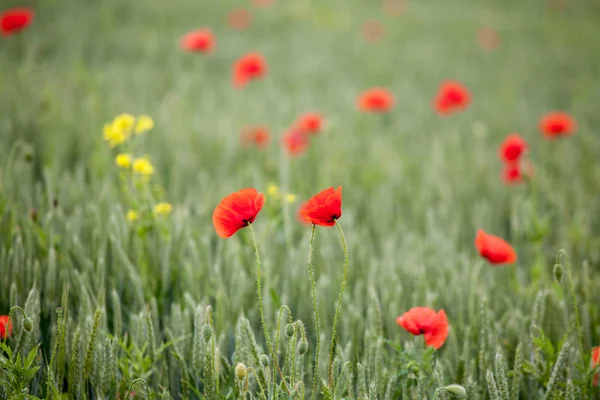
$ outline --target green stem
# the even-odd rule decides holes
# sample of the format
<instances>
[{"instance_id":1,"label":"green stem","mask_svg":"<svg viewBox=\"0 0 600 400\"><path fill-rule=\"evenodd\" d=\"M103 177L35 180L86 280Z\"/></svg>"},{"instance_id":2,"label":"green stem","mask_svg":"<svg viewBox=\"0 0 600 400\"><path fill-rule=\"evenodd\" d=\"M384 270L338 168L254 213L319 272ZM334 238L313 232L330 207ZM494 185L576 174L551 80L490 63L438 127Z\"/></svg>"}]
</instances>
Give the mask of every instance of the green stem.
<instances>
[{"instance_id":1,"label":"green stem","mask_svg":"<svg viewBox=\"0 0 600 400\"><path fill-rule=\"evenodd\" d=\"M14 311L18 311L22 314L23 318L21 331L18 338L15 348L13 352L16 356L18 354L22 345L25 330L23 325L26 319L28 318L25 312L21 307L17 306L14 306L10 309L9 314L9 322L13 327L14 329L14 324L12 321L14 320L12 315Z\"/></svg>"},{"instance_id":2,"label":"green stem","mask_svg":"<svg viewBox=\"0 0 600 400\"><path fill-rule=\"evenodd\" d=\"M251 232L255 251L256 261L257 287L257 294L259 302L259 308L261 323L269 352L273 361L276 366L279 373L280 374L286 390L289 395L290 391L288 387L282 372L280 369L275 353L273 349L267 327L266 322L264 315L264 309L262 292L261 281L261 265L259 252L256 237L253 229L251 224L247 224Z\"/></svg>"},{"instance_id":3,"label":"green stem","mask_svg":"<svg viewBox=\"0 0 600 400\"><path fill-rule=\"evenodd\" d=\"M330 346L329 357L329 384L330 388L333 388L333 360L336 341L337 325L340 310L344 292L347 280L348 260L348 254L347 250L346 241L341 227L336 219L335 223L339 231L343 248L345 260L343 270L343 277L340 292L334 317L333 327Z\"/></svg>"},{"instance_id":4,"label":"green stem","mask_svg":"<svg viewBox=\"0 0 600 400\"><path fill-rule=\"evenodd\" d=\"M560 259L561 255L566 260L567 274L569 281L570 289L574 311L575 317L575 323L578 335L579 347L580 352L583 356L584 343L583 345L583 335L580 322L578 304L577 302L575 288L572 275L572 271L570 259L568 255L564 249L560 249L557 255L557 262L560 263Z\"/></svg>"},{"instance_id":5,"label":"green stem","mask_svg":"<svg viewBox=\"0 0 600 400\"><path fill-rule=\"evenodd\" d=\"M316 339L316 345L314 365L313 380L311 399L315 399L317 387L319 364L320 342L320 325L317 301L316 292L316 287L312 262L313 244L316 230L316 226L313 224L311 236L307 263L308 267L311 285L313 307L315 319Z\"/></svg>"}]
</instances>

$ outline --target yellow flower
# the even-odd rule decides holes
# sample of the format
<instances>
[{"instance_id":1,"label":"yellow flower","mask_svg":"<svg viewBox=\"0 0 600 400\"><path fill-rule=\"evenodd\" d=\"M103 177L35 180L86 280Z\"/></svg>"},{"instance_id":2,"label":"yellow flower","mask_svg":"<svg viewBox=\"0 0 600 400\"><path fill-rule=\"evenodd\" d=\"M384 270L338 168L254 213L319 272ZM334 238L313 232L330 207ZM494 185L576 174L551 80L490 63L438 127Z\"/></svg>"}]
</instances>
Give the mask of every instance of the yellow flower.
<instances>
[{"instance_id":1,"label":"yellow flower","mask_svg":"<svg viewBox=\"0 0 600 400\"><path fill-rule=\"evenodd\" d=\"M172 209L172 205L166 202L162 202L155 205L154 210L155 214L160 215L166 215L171 213Z\"/></svg>"},{"instance_id":2,"label":"yellow flower","mask_svg":"<svg viewBox=\"0 0 600 400\"><path fill-rule=\"evenodd\" d=\"M139 214L134 210L129 210L126 215L127 220L130 222L134 222L138 220L139 216Z\"/></svg>"},{"instance_id":3,"label":"yellow flower","mask_svg":"<svg viewBox=\"0 0 600 400\"><path fill-rule=\"evenodd\" d=\"M267 194L272 197L277 197L281 194L280 193L278 186L274 184L269 184L269 185L267 188Z\"/></svg>"},{"instance_id":4,"label":"yellow flower","mask_svg":"<svg viewBox=\"0 0 600 400\"><path fill-rule=\"evenodd\" d=\"M138 158L134 160L132 167L134 171L135 172L141 175L146 176L151 176L154 172L154 168L150 162L147 158Z\"/></svg>"},{"instance_id":5,"label":"yellow flower","mask_svg":"<svg viewBox=\"0 0 600 400\"><path fill-rule=\"evenodd\" d=\"M127 139L128 136L122 132L114 129L113 124L105 124L103 130L103 134L105 141L107 141L110 147L113 148L119 145L124 143Z\"/></svg>"},{"instance_id":6,"label":"yellow flower","mask_svg":"<svg viewBox=\"0 0 600 400\"><path fill-rule=\"evenodd\" d=\"M115 163L118 167L126 169L130 167L132 162L132 158L129 154L121 153L116 156Z\"/></svg>"},{"instance_id":7,"label":"yellow flower","mask_svg":"<svg viewBox=\"0 0 600 400\"><path fill-rule=\"evenodd\" d=\"M136 125L134 130L135 134L141 134L150 130L154 128L154 123L153 119L149 116L145 115L142 115L138 116Z\"/></svg>"},{"instance_id":8,"label":"yellow flower","mask_svg":"<svg viewBox=\"0 0 600 400\"><path fill-rule=\"evenodd\" d=\"M122 133L127 137L130 135L131 131L134 126L135 122L135 117L130 114L123 113L115 117L112 124L114 130Z\"/></svg>"},{"instance_id":9,"label":"yellow flower","mask_svg":"<svg viewBox=\"0 0 600 400\"><path fill-rule=\"evenodd\" d=\"M291 204L296 202L297 198L295 194L294 194L288 193L290 194L286 194L284 199L286 203L287 203Z\"/></svg>"}]
</instances>

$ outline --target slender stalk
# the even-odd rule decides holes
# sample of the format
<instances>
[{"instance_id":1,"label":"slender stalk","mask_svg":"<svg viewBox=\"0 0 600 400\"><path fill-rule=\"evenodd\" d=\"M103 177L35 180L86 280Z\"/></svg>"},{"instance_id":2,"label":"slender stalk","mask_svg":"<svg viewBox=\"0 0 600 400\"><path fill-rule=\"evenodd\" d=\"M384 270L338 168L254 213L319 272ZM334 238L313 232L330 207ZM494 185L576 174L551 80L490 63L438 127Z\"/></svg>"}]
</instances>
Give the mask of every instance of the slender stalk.
<instances>
[{"instance_id":1,"label":"slender stalk","mask_svg":"<svg viewBox=\"0 0 600 400\"><path fill-rule=\"evenodd\" d=\"M309 248L308 258L307 262L310 279L312 294L312 300L315 319L316 341L316 345L314 365L313 380L311 399L315 399L317 390L318 375L319 367L320 339L320 325L316 292L316 287L312 262L313 245L316 229L316 225L313 224Z\"/></svg>"},{"instance_id":2,"label":"slender stalk","mask_svg":"<svg viewBox=\"0 0 600 400\"><path fill-rule=\"evenodd\" d=\"M275 364L284 384L286 390L289 395L290 392L286 382L277 360L276 355L273 349L268 331L264 314L264 309L262 292L261 279L261 265L257 242L255 234L251 224L247 224L251 232L255 251L256 261L257 287L257 294L259 302L259 308L261 323L267 344L268 350L274 363Z\"/></svg>"},{"instance_id":3,"label":"slender stalk","mask_svg":"<svg viewBox=\"0 0 600 400\"><path fill-rule=\"evenodd\" d=\"M575 317L575 327L577 331L578 339L579 350L582 356L584 353L583 336L579 314L579 309L575 290L575 286L573 281L571 263L570 259L567 253L564 249L560 249L557 255L557 263L560 263L560 259L561 257L566 260L567 274L568 277Z\"/></svg>"},{"instance_id":4,"label":"slender stalk","mask_svg":"<svg viewBox=\"0 0 600 400\"><path fill-rule=\"evenodd\" d=\"M341 288L334 317L333 327L330 346L329 357L329 386L333 389L333 360L336 341L337 325L340 310L344 292L347 280L348 260L348 255L346 241L342 229L337 220L336 219L335 223L339 231L345 258Z\"/></svg>"},{"instance_id":5,"label":"slender stalk","mask_svg":"<svg viewBox=\"0 0 600 400\"><path fill-rule=\"evenodd\" d=\"M9 314L9 325L11 325L14 327L13 319L14 320L12 315L14 311L18 311L22 314L23 320L21 324L22 328L17 341L15 348L12 352L16 355L18 354L22 346L25 329L23 324L28 317L24 310L20 307L18 306L14 306L10 309Z\"/></svg>"}]
</instances>

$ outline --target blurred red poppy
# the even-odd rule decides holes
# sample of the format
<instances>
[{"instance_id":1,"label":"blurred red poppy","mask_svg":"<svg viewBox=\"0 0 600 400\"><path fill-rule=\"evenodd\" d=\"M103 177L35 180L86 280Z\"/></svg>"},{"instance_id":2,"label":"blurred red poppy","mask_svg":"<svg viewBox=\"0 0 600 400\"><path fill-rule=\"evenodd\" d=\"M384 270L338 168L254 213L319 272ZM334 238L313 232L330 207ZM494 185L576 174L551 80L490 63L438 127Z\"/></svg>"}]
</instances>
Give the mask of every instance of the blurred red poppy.
<instances>
[{"instance_id":1,"label":"blurred red poppy","mask_svg":"<svg viewBox=\"0 0 600 400\"><path fill-rule=\"evenodd\" d=\"M0 315L0 340L4 340L12 335L12 322L10 319L9 315Z\"/></svg>"},{"instance_id":2,"label":"blurred red poppy","mask_svg":"<svg viewBox=\"0 0 600 400\"><path fill-rule=\"evenodd\" d=\"M229 238L239 230L254 222L255 218L262 208L264 204L265 198L263 194L252 188L247 188L231 194L222 199L215 209L212 216L213 224L217 234L222 238Z\"/></svg>"},{"instance_id":3,"label":"blurred red poppy","mask_svg":"<svg viewBox=\"0 0 600 400\"><path fill-rule=\"evenodd\" d=\"M227 17L227 22L230 27L235 30L242 31L247 29L251 26L252 22L252 13L248 10L244 8L239 8L230 12Z\"/></svg>"},{"instance_id":4,"label":"blurred red poppy","mask_svg":"<svg viewBox=\"0 0 600 400\"><path fill-rule=\"evenodd\" d=\"M263 126L257 126L242 130L241 138L242 144L246 146L253 145L259 148L264 148L268 147L269 142L270 138L269 132L267 128Z\"/></svg>"},{"instance_id":5,"label":"blurred red poppy","mask_svg":"<svg viewBox=\"0 0 600 400\"><path fill-rule=\"evenodd\" d=\"M302 222L309 223L316 225L331 227L335 225L337 220L341 217L342 213L341 207L342 203L342 187L338 186L336 190L332 187L320 192L300 206L299 215Z\"/></svg>"},{"instance_id":6,"label":"blurred red poppy","mask_svg":"<svg viewBox=\"0 0 600 400\"><path fill-rule=\"evenodd\" d=\"M380 22L376 20L368 20L363 23L362 28L362 35L364 39L368 42L375 42L383 38L385 31L384 25Z\"/></svg>"},{"instance_id":7,"label":"blurred red poppy","mask_svg":"<svg viewBox=\"0 0 600 400\"><path fill-rule=\"evenodd\" d=\"M32 22L34 18L34 12L32 8L18 8L7 9L0 14L0 34L3 36L10 36L28 27Z\"/></svg>"},{"instance_id":8,"label":"blurred red poppy","mask_svg":"<svg viewBox=\"0 0 600 400\"><path fill-rule=\"evenodd\" d=\"M323 128L324 122L324 118L320 113L316 112L307 112L299 117L295 123L294 126L300 130L308 134L315 134L320 132Z\"/></svg>"},{"instance_id":9,"label":"blurred red poppy","mask_svg":"<svg viewBox=\"0 0 600 400\"><path fill-rule=\"evenodd\" d=\"M528 162L518 161L514 161L516 162L505 163L504 167L502 171L502 178L505 183L509 185L521 183L526 176L529 180L533 174L533 169L532 165Z\"/></svg>"},{"instance_id":10,"label":"blurred red poppy","mask_svg":"<svg viewBox=\"0 0 600 400\"><path fill-rule=\"evenodd\" d=\"M465 109L470 103L470 94L466 87L457 81L447 80L442 83L434 100L434 106L437 112L442 115L447 115L459 110Z\"/></svg>"},{"instance_id":11,"label":"blurred red poppy","mask_svg":"<svg viewBox=\"0 0 600 400\"><path fill-rule=\"evenodd\" d=\"M514 133L507 136L500 146L498 151L500 159L505 162L510 163L516 161L526 152L528 147L526 142L518 133Z\"/></svg>"},{"instance_id":12,"label":"blurred red poppy","mask_svg":"<svg viewBox=\"0 0 600 400\"><path fill-rule=\"evenodd\" d=\"M183 36L180 41L180 45L182 49L189 52L193 52L210 53L215 46L215 40L214 36L212 32L209 28L203 28L190 32Z\"/></svg>"},{"instance_id":13,"label":"blurred red poppy","mask_svg":"<svg viewBox=\"0 0 600 400\"><path fill-rule=\"evenodd\" d=\"M245 55L236 61L233 68L233 86L237 88L241 88L247 85L252 80L262 78L267 72L268 67L264 58L261 54L252 52Z\"/></svg>"},{"instance_id":14,"label":"blurred red poppy","mask_svg":"<svg viewBox=\"0 0 600 400\"><path fill-rule=\"evenodd\" d=\"M476 236L475 243L476 248L482 257L488 260L492 264L511 264L517 261L517 257L516 253L511 245L503 239L497 236L486 233L483 229L479 229Z\"/></svg>"},{"instance_id":15,"label":"blurred red poppy","mask_svg":"<svg viewBox=\"0 0 600 400\"><path fill-rule=\"evenodd\" d=\"M289 156L296 156L300 155L306 151L309 145L309 138L307 134L302 130L294 127L291 127L282 137L282 145L285 150Z\"/></svg>"},{"instance_id":16,"label":"blurred red poppy","mask_svg":"<svg viewBox=\"0 0 600 400\"><path fill-rule=\"evenodd\" d=\"M500 43L500 38L498 33L495 29L491 28L481 28L478 32L478 42L480 47L485 50L493 50L499 47Z\"/></svg>"},{"instance_id":17,"label":"blurred red poppy","mask_svg":"<svg viewBox=\"0 0 600 400\"><path fill-rule=\"evenodd\" d=\"M592 348L591 368L596 368L599 364L600 366L600 346L599 346ZM593 386L597 386L598 382L598 373L595 373L593 377Z\"/></svg>"},{"instance_id":18,"label":"blurred red poppy","mask_svg":"<svg viewBox=\"0 0 600 400\"><path fill-rule=\"evenodd\" d=\"M414 307L396 319L396 323L414 335L424 335L425 342L427 346L431 346L437 349L441 348L447 339L448 333L448 321L444 310L442 309L438 312L428 307Z\"/></svg>"},{"instance_id":19,"label":"blurred red poppy","mask_svg":"<svg viewBox=\"0 0 600 400\"><path fill-rule=\"evenodd\" d=\"M384 0L384 4L383 5L384 11L387 15L394 16L399 16L403 14L405 9L405 1L403 0Z\"/></svg>"},{"instance_id":20,"label":"blurred red poppy","mask_svg":"<svg viewBox=\"0 0 600 400\"><path fill-rule=\"evenodd\" d=\"M549 139L555 139L559 137L572 135L577 130L577 124L575 120L572 116L564 112L557 111L548 113L541 118L539 122L539 129L544 136Z\"/></svg>"},{"instance_id":21,"label":"blurred red poppy","mask_svg":"<svg viewBox=\"0 0 600 400\"><path fill-rule=\"evenodd\" d=\"M366 112L386 112L393 108L395 101L393 95L388 89L377 87L364 91L358 98L357 105L359 110Z\"/></svg>"}]
</instances>

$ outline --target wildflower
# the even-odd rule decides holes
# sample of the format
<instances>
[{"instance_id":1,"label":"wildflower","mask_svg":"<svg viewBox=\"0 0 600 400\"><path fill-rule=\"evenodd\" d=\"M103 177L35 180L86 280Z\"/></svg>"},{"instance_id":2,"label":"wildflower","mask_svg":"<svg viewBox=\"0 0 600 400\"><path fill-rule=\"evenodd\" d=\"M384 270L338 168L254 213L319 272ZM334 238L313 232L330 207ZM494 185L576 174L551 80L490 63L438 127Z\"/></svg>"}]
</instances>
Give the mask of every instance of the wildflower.
<instances>
[{"instance_id":1,"label":"wildflower","mask_svg":"<svg viewBox=\"0 0 600 400\"><path fill-rule=\"evenodd\" d=\"M531 164L527 162L523 163L524 162L514 161L516 162L505 163L502 173L502 177L503 181L507 184L511 184L522 183L524 176L528 176L526 177L530 179L533 174L533 168Z\"/></svg>"},{"instance_id":2,"label":"wildflower","mask_svg":"<svg viewBox=\"0 0 600 400\"><path fill-rule=\"evenodd\" d=\"M154 213L158 215L166 215L170 214L172 210L172 206L170 203L164 202L160 202L154 206Z\"/></svg>"},{"instance_id":3,"label":"wildflower","mask_svg":"<svg viewBox=\"0 0 600 400\"><path fill-rule=\"evenodd\" d=\"M115 160L115 164L120 168L127 169L131 166L132 160L131 156L129 154L121 153L116 156Z\"/></svg>"},{"instance_id":4,"label":"wildflower","mask_svg":"<svg viewBox=\"0 0 600 400\"><path fill-rule=\"evenodd\" d=\"M591 368L595 368L600 365L600 346L599 346L592 348ZM597 386L598 382L598 375L596 372L593 377L593 386Z\"/></svg>"},{"instance_id":5,"label":"wildflower","mask_svg":"<svg viewBox=\"0 0 600 400\"><path fill-rule=\"evenodd\" d=\"M482 257L492 264L511 264L517 261L517 256L512 246L503 239L497 236L486 233L483 229L479 229L476 236L475 243L476 248Z\"/></svg>"},{"instance_id":6,"label":"wildflower","mask_svg":"<svg viewBox=\"0 0 600 400\"><path fill-rule=\"evenodd\" d=\"M448 335L448 321L444 310L442 309L438 312L428 307L414 307L396 319L396 323L414 335L424 335L425 342L427 346L431 346L437 349L442 347Z\"/></svg>"},{"instance_id":7,"label":"wildflower","mask_svg":"<svg viewBox=\"0 0 600 400\"><path fill-rule=\"evenodd\" d=\"M485 50L493 50L499 47L500 41L499 35L495 29L489 28L481 28L478 32L478 42L480 47Z\"/></svg>"},{"instance_id":8,"label":"wildflower","mask_svg":"<svg viewBox=\"0 0 600 400\"><path fill-rule=\"evenodd\" d=\"M273 184L269 184L267 188L267 194L271 197L279 197L280 195L279 187L277 185Z\"/></svg>"},{"instance_id":9,"label":"wildflower","mask_svg":"<svg viewBox=\"0 0 600 400\"><path fill-rule=\"evenodd\" d=\"M558 111L548 113L541 118L539 122L539 129L544 136L549 139L555 139L562 136L568 136L574 133L577 128L577 124L574 118L567 113Z\"/></svg>"},{"instance_id":10,"label":"wildflower","mask_svg":"<svg viewBox=\"0 0 600 400\"><path fill-rule=\"evenodd\" d=\"M262 78L266 73L268 68L264 57L258 53L248 53L237 60L234 65L232 82L234 87L241 88L247 85L252 80Z\"/></svg>"},{"instance_id":11,"label":"wildflower","mask_svg":"<svg viewBox=\"0 0 600 400\"><path fill-rule=\"evenodd\" d=\"M246 377L247 373L247 369L246 365L242 363L238 363L235 368L235 372L236 376L239 380L243 380Z\"/></svg>"},{"instance_id":12,"label":"wildflower","mask_svg":"<svg viewBox=\"0 0 600 400\"><path fill-rule=\"evenodd\" d=\"M10 36L28 27L34 19L34 11L29 8L13 8L6 10L0 14L0 35L5 36Z\"/></svg>"},{"instance_id":13,"label":"wildflower","mask_svg":"<svg viewBox=\"0 0 600 400\"><path fill-rule=\"evenodd\" d=\"M284 200L286 203L291 204L295 203L297 199L297 196L294 194L289 193L285 195Z\"/></svg>"},{"instance_id":14,"label":"wildflower","mask_svg":"<svg viewBox=\"0 0 600 400\"><path fill-rule=\"evenodd\" d=\"M252 13L246 9L242 8L234 10L230 12L227 18L227 22L229 26L233 29L240 31L244 30L250 27L252 20Z\"/></svg>"},{"instance_id":15,"label":"wildflower","mask_svg":"<svg viewBox=\"0 0 600 400\"><path fill-rule=\"evenodd\" d=\"M388 89L376 87L368 90L362 93L358 98L357 105L359 109L364 112L388 112L394 105L394 98L392 94Z\"/></svg>"},{"instance_id":16,"label":"wildflower","mask_svg":"<svg viewBox=\"0 0 600 400\"><path fill-rule=\"evenodd\" d=\"M215 40L214 36L212 32L209 28L202 28L190 32L183 36L180 41L180 46L184 51L191 52L198 52L207 54L212 52L215 46Z\"/></svg>"},{"instance_id":17,"label":"wildflower","mask_svg":"<svg viewBox=\"0 0 600 400\"><path fill-rule=\"evenodd\" d=\"M123 133L128 138L134 126L135 122L135 117L130 114L122 113L115 117L112 124L113 130Z\"/></svg>"},{"instance_id":18,"label":"wildflower","mask_svg":"<svg viewBox=\"0 0 600 400\"><path fill-rule=\"evenodd\" d=\"M109 146L112 148L116 147L122 144L127 140L128 136L124 132L114 129L113 124L104 124L103 132L104 140L108 142Z\"/></svg>"},{"instance_id":19,"label":"wildflower","mask_svg":"<svg viewBox=\"0 0 600 400\"><path fill-rule=\"evenodd\" d=\"M315 134L320 132L323 128L324 123L324 119L320 113L316 112L308 112L298 118L294 125L305 133L310 134Z\"/></svg>"},{"instance_id":20,"label":"wildflower","mask_svg":"<svg viewBox=\"0 0 600 400\"><path fill-rule=\"evenodd\" d=\"M385 32L384 27L382 23L376 20L368 20L363 23L362 28L362 35L366 42L375 42L383 38Z\"/></svg>"},{"instance_id":21,"label":"wildflower","mask_svg":"<svg viewBox=\"0 0 600 400\"><path fill-rule=\"evenodd\" d=\"M130 222L134 222L138 220L139 218L139 213L134 210L129 210L126 215L127 220Z\"/></svg>"},{"instance_id":22,"label":"wildflower","mask_svg":"<svg viewBox=\"0 0 600 400\"><path fill-rule=\"evenodd\" d=\"M514 133L507 136L500 146L498 153L501 160L508 163L514 162L520 159L521 155L527 151L527 143L519 134Z\"/></svg>"},{"instance_id":23,"label":"wildflower","mask_svg":"<svg viewBox=\"0 0 600 400\"><path fill-rule=\"evenodd\" d=\"M218 235L222 238L226 238L230 237L240 229L245 227L254 222L257 215L263 207L265 199L264 195L252 188L247 188L231 194L223 198L214 210L212 219L214 227Z\"/></svg>"},{"instance_id":24,"label":"wildflower","mask_svg":"<svg viewBox=\"0 0 600 400\"><path fill-rule=\"evenodd\" d=\"M288 155L292 156L297 156L305 152L309 145L309 139L307 135L301 130L296 128L292 128L285 133L282 138L282 144Z\"/></svg>"},{"instance_id":25,"label":"wildflower","mask_svg":"<svg viewBox=\"0 0 600 400\"><path fill-rule=\"evenodd\" d=\"M0 340L4 340L12 335L12 322L10 319L9 315L0 315Z\"/></svg>"},{"instance_id":26,"label":"wildflower","mask_svg":"<svg viewBox=\"0 0 600 400\"><path fill-rule=\"evenodd\" d=\"M332 187L324 190L315 195L301 206L299 211L300 219L304 222L327 227L332 226L336 224L336 220L340 218L342 214L341 206L342 202L342 187L338 186L337 190Z\"/></svg>"},{"instance_id":27,"label":"wildflower","mask_svg":"<svg viewBox=\"0 0 600 400\"><path fill-rule=\"evenodd\" d=\"M243 130L240 137L243 145L246 146L253 144L258 148L262 149L267 148L270 140L269 132L267 128L262 126L256 126L258 127L253 127Z\"/></svg>"},{"instance_id":28,"label":"wildflower","mask_svg":"<svg viewBox=\"0 0 600 400\"><path fill-rule=\"evenodd\" d=\"M154 172L154 168L150 162L147 158L138 158L136 159L135 159L132 165L133 171L141 175L146 176L151 176Z\"/></svg>"},{"instance_id":29,"label":"wildflower","mask_svg":"<svg viewBox=\"0 0 600 400\"><path fill-rule=\"evenodd\" d=\"M141 134L151 130L154 128L154 123L153 119L149 116L145 115L139 115L134 130L135 135L136 134Z\"/></svg>"},{"instance_id":30,"label":"wildflower","mask_svg":"<svg viewBox=\"0 0 600 400\"><path fill-rule=\"evenodd\" d=\"M447 115L459 110L465 109L470 103L470 94L466 87L459 82L451 80L447 80L442 83L434 100L434 106L437 112L442 115Z\"/></svg>"}]
</instances>

